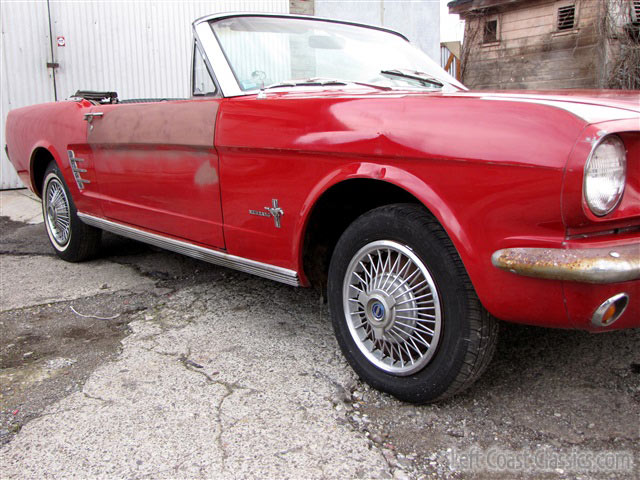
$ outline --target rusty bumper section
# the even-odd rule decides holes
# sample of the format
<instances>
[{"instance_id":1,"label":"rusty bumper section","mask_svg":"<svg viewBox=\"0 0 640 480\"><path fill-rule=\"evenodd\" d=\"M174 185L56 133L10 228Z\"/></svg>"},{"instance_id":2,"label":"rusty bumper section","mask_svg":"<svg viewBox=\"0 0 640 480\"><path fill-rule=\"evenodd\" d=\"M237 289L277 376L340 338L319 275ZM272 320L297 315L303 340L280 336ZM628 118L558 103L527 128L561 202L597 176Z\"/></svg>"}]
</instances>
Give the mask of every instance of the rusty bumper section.
<instances>
[{"instance_id":1,"label":"rusty bumper section","mask_svg":"<svg viewBox=\"0 0 640 480\"><path fill-rule=\"evenodd\" d=\"M539 278L599 284L605 284L629 281L640 279L640 243L617 247L601 248L569 249L525 248L509 248L496 251L492 256L492 262L495 267L520 275Z\"/></svg>"}]
</instances>

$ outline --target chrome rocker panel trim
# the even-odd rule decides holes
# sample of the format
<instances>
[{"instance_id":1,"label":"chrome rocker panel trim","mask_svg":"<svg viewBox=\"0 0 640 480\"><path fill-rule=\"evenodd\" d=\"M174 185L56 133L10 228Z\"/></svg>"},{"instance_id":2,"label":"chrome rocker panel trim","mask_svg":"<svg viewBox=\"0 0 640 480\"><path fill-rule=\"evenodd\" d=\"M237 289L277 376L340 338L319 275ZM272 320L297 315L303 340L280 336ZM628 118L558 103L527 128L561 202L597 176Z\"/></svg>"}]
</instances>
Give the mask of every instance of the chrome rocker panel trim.
<instances>
[{"instance_id":1,"label":"chrome rocker panel trim","mask_svg":"<svg viewBox=\"0 0 640 480\"><path fill-rule=\"evenodd\" d=\"M509 248L496 251L491 258L493 266L512 273L530 277L597 284L605 284L629 281L640 279L640 243L635 243L622 246L603 248L565 249L541 248Z\"/></svg>"},{"instance_id":2,"label":"chrome rocker panel trim","mask_svg":"<svg viewBox=\"0 0 640 480\"><path fill-rule=\"evenodd\" d=\"M300 286L298 275L296 271L239 257L211 249L191 244L187 242L170 238L90 215L78 212L78 217L86 224L126 237L146 243L168 250L224 267L230 268L293 286Z\"/></svg>"}]
</instances>

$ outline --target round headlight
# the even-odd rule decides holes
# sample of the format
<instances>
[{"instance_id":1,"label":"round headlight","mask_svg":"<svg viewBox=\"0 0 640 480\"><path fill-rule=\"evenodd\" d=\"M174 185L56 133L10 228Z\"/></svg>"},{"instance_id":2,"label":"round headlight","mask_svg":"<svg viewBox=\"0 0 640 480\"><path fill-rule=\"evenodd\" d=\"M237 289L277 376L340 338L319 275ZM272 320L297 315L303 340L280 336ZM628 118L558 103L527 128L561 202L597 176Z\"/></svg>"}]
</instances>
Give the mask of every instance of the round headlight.
<instances>
[{"instance_id":1,"label":"round headlight","mask_svg":"<svg viewBox=\"0 0 640 480\"><path fill-rule=\"evenodd\" d=\"M608 215L618 204L623 194L626 182L626 150L622 141L618 136L612 135L603 138L597 145L589 157L585 167L583 192L586 202L593 214L600 216Z\"/></svg>"}]
</instances>

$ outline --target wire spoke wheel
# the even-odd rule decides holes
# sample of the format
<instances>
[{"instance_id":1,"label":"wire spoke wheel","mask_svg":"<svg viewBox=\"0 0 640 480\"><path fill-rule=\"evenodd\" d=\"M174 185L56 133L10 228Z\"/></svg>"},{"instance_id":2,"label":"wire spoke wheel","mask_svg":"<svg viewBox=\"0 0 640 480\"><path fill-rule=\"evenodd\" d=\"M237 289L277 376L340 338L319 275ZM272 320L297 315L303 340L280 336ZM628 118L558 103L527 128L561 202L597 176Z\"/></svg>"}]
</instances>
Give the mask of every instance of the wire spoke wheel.
<instances>
[{"instance_id":1,"label":"wire spoke wheel","mask_svg":"<svg viewBox=\"0 0 640 480\"><path fill-rule=\"evenodd\" d=\"M70 207L66 192L59 180L56 178L51 178L47 184L45 195L45 220L51 236L56 243L62 247L68 244L70 238L71 228L71 222Z\"/></svg>"},{"instance_id":2,"label":"wire spoke wheel","mask_svg":"<svg viewBox=\"0 0 640 480\"><path fill-rule=\"evenodd\" d=\"M344 311L350 333L358 348L372 364L388 373L399 376L410 375L422 369L434 355L440 338L441 322L441 306L435 284L427 268L411 249L395 241L379 240L366 245L355 254L347 268L343 284Z\"/></svg>"},{"instance_id":3,"label":"wire spoke wheel","mask_svg":"<svg viewBox=\"0 0 640 480\"><path fill-rule=\"evenodd\" d=\"M44 179L42 185L42 211L48 239L57 256L69 262L77 262L89 259L97 254L100 247L101 231L82 222L78 216L74 200L56 163L52 160L48 164L44 174Z\"/></svg>"},{"instance_id":4,"label":"wire spoke wheel","mask_svg":"<svg viewBox=\"0 0 640 480\"><path fill-rule=\"evenodd\" d=\"M400 203L377 207L363 214L352 222L339 239L333 252L329 272L327 290L334 331L343 354L359 377L373 387L409 402L422 403L442 400L466 389L482 374L495 350L498 324L482 307L454 245L436 218L420 205Z\"/></svg>"}]
</instances>

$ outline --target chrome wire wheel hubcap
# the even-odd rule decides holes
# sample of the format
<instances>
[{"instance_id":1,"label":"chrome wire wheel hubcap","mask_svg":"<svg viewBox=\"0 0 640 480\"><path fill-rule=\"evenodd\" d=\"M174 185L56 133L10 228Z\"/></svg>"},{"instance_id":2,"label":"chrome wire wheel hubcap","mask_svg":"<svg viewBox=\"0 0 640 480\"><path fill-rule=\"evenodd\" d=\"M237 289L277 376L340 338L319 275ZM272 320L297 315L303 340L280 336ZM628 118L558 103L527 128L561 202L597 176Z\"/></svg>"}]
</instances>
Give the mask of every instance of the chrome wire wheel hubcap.
<instances>
[{"instance_id":1,"label":"chrome wire wheel hubcap","mask_svg":"<svg viewBox=\"0 0 640 480\"><path fill-rule=\"evenodd\" d=\"M53 239L59 246L63 247L69 242L70 234L70 208L68 199L65 191L62 185L58 179L52 178L47 184L45 196L45 215L47 228Z\"/></svg>"},{"instance_id":2,"label":"chrome wire wheel hubcap","mask_svg":"<svg viewBox=\"0 0 640 480\"><path fill-rule=\"evenodd\" d=\"M343 283L343 294L345 317L352 337L359 349L372 364L389 373L400 376L410 375L422 369L430 360L435 352L439 340L441 327L441 307L435 284L427 268L411 249L394 241L383 240L370 243L357 252L348 266Z\"/></svg>"}]
</instances>

